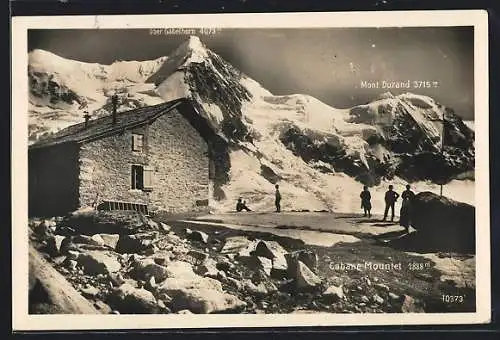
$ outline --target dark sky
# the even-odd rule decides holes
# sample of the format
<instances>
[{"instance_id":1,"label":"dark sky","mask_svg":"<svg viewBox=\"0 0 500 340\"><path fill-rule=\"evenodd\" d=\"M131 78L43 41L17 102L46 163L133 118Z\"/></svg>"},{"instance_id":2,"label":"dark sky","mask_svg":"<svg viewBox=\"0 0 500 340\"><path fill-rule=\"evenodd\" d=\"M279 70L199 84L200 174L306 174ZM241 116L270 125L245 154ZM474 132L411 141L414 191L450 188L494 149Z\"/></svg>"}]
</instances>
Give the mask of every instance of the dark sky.
<instances>
[{"instance_id":1,"label":"dark sky","mask_svg":"<svg viewBox=\"0 0 500 340\"><path fill-rule=\"evenodd\" d=\"M410 81L411 89L391 89L392 93L411 92L429 95L467 119L473 119L474 97L474 54L473 27L405 27L401 28L254 29L225 29L214 35L196 33L208 47L276 95L302 93L311 95L335 107L341 108L369 102L387 89L360 89L361 81L378 81L381 87L383 81ZM30 30L28 36L29 49L41 48L61 56L82 61L109 64L116 60L145 60L167 55L186 39L188 35L151 35L149 30L133 29L82 29L78 30ZM431 88L414 88L413 81L430 81Z\"/></svg>"}]
</instances>

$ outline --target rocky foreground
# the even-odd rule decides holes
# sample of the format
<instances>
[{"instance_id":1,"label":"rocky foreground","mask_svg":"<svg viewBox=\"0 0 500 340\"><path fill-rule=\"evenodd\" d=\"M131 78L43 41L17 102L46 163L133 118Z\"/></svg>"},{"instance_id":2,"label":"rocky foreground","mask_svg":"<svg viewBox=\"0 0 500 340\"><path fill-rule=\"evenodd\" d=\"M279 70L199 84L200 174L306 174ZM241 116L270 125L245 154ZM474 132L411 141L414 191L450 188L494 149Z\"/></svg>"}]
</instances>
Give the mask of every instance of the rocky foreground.
<instances>
[{"instance_id":1,"label":"rocky foreground","mask_svg":"<svg viewBox=\"0 0 500 340\"><path fill-rule=\"evenodd\" d=\"M361 272L333 275L320 258L323 254L299 241L264 234L228 232L218 228L203 231L200 225L166 224L132 212L92 212L75 213L68 217L42 220L30 219L30 313L101 313L105 314L218 313L285 313L298 312L371 313L431 312L446 310L446 306L440 306L437 297L430 302L421 297L412 296L389 281L391 275L368 276Z\"/></svg>"}]
</instances>

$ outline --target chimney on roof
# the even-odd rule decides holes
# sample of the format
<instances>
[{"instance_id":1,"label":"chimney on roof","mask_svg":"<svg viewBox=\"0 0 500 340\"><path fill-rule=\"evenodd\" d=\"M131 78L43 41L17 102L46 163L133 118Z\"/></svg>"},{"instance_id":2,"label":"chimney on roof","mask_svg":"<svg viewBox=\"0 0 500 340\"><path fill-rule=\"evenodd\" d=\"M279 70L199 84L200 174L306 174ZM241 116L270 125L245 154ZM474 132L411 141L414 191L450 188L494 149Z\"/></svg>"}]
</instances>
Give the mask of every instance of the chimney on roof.
<instances>
[{"instance_id":1,"label":"chimney on roof","mask_svg":"<svg viewBox=\"0 0 500 340\"><path fill-rule=\"evenodd\" d=\"M84 114L85 123L84 128L86 129L88 127L88 123L91 117L87 111L84 111L85 115Z\"/></svg>"},{"instance_id":2,"label":"chimney on roof","mask_svg":"<svg viewBox=\"0 0 500 340\"><path fill-rule=\"evenodd\" d=\"M112 124L116 124L117 118L117 110L118 100L118 96L115 92L112 97Z\"/></svg>"}]
</instances>

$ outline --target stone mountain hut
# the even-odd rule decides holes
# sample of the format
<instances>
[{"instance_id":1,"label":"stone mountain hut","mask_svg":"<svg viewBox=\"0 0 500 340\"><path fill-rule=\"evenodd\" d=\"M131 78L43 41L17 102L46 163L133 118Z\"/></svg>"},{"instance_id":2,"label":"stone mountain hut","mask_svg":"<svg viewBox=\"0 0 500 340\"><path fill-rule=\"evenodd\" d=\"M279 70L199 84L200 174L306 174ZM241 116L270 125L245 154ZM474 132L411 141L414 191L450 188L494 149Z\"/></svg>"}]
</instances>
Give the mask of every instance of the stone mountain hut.
<instances>
[{"instance_id":1,"label":"stone mountain hut","mask_svg":"<svg viewBox=\"0 0 500 340\"><path fill-rule=\"evenodd\" d=\"M213 170L210 142L214 137L213 132L198 112L194 102L188 99L179 99L169 102L119 113L114 99L112 115L92 120L86 115L85 122L67 127L46 139L29 146L29 216L49 216L62 215L80 208L91 207L106 210L138 210L147 213L154 211L183 212L208 211L209 183Z\"/></svg>"}]
</instances>

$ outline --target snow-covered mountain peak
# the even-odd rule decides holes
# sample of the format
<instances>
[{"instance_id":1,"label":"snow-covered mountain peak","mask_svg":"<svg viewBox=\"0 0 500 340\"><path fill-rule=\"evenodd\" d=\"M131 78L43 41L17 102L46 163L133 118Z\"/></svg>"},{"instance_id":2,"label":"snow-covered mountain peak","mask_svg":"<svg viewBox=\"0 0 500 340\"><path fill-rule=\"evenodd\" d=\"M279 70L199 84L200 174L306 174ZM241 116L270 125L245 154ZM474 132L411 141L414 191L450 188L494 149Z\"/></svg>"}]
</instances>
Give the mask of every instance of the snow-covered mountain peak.
<instances>
[{"instance_id":1,"label":"snow-covered mountain peak","mask_svg":"<svg viewBox=\"0 0 500 340\"><path fill-rule=\"evenodd\" d=\"M161 65L166 61L167 57L161 57L153 60L139 61L128 61L118 60L108 65L96 63L91 63L74 60L61 57L51 52L40 49L35 49L29 53L29 71L33 73L43 74L44 73L54 78L58 74L58 80L69 86L80 84L89 80L102 83L105 82L121 81L142 82L152 74L156 72Z\"/></svg>"},{"instance_id":2,"label":"snow-covered mountain peak","mask_svg":"<svg viewBox=\"0 0 500 340\"><path fill-rule=\"evenodd\" d=\"M178 48L174 52L170 54L170 59L181 67L189 65L191 63L201 63L209 57L209 53L207 48L202 42L198 36L191 36L178 46Z\"/></svg>"},{"instance_id":3,"label":"snow-covered mountain peak","mask_svg":"<svg viewBox=\"0 0 500 340\"><path fill-rule=\"evenodd\" d=\"M394 98L395 96L392 92L388 91L383 93L378 96L378 99L387 99Z\"/></svg>"},{"instance_id":4,"label":"snow-covered mountain peak","mask_svg":"<svg viewBox=\"0 0 500 340\"><path fill-rule=\"evenodd\" d=\"M197 36L191 36L181 44L172 52L168 56L165 61L158 70L147 79L146 82L158 85L165 81L169 77L176 72L180 70L188 67L192 64L200 64L209 60L210 58L210 52Z\"/></svg>"},{"instance_id":5,"label":"snow-covered mountain peak","mask_svg":"<svg viewBox=\"0 0 500 340\"><path fill-rule=\"evenodd\" d=\"M40 49L35 49L28 53L29 66L33 67L37 67L53 65L58 63L62 63L66 62L66 59L59 56L51 52Z\"/></svg>"},{"instance_id":6,"label":"snow-covered mountain peak","mask_svg":"<svg viewBox=\"0 0 500 340\"><path fill-rule=\"evenodd\" d=\"M191 53L206 57L208 56L207 49L198 36L190 36L185 43L187 48Z\"/></svg>"},{"instance_id":7,"label":"snow-covered mountain peak","mask_svg":"<svg viewBox=\"0 0 500 340\"><path fill-rule=\"evenodd\" d=\"M223 131L229 139L242 140L248 138L249 129L246 123L242 120L243 114L242 110L244 103L251 101L254 97L253 90L259 97L270 94L257 83L251 80L216 53L207 48L198 37L192 36L171 53L166 61L158 71L147 80L157 85L156 92L161 98L167 101L185 97L192 99L205 110L200 110L205 117L217 132Z\"/></svg>"}]
</instances>

